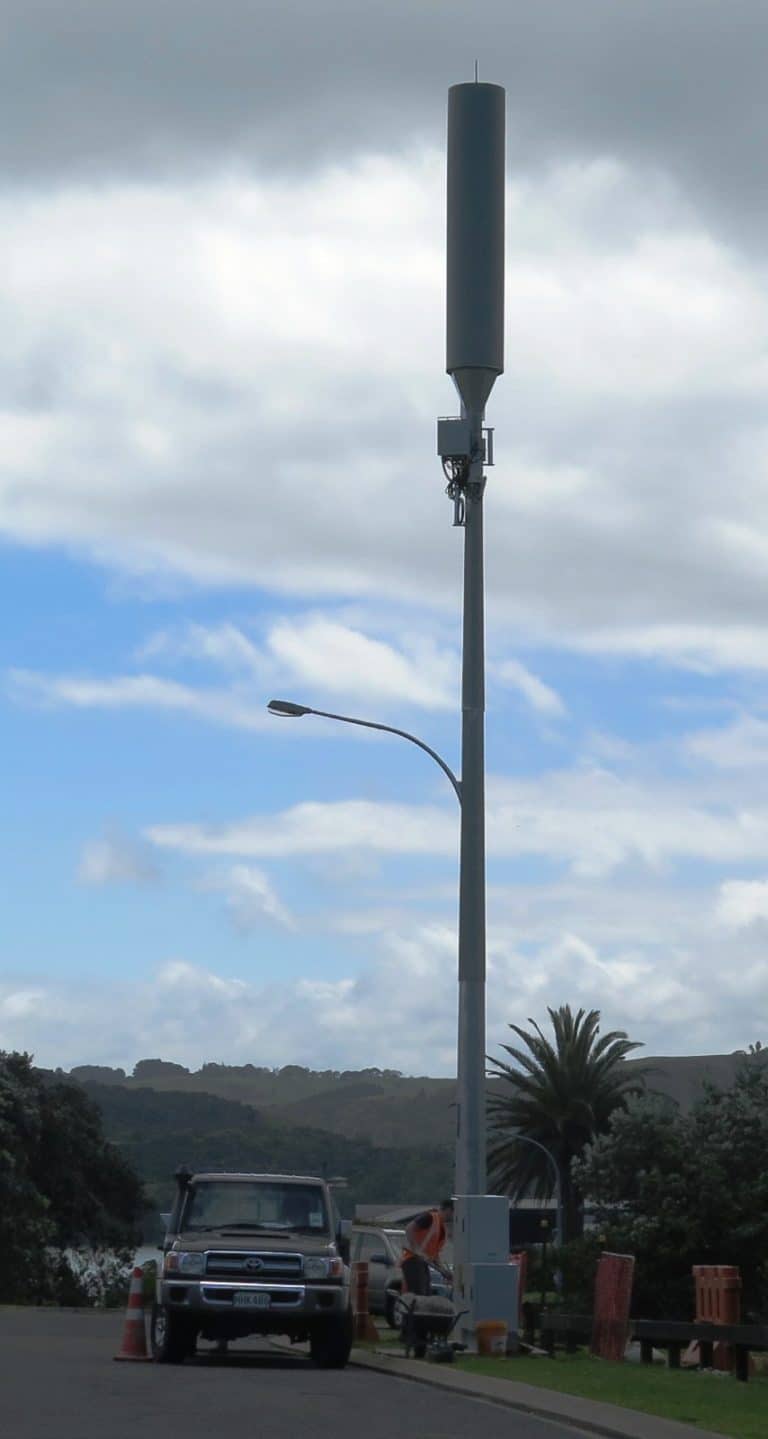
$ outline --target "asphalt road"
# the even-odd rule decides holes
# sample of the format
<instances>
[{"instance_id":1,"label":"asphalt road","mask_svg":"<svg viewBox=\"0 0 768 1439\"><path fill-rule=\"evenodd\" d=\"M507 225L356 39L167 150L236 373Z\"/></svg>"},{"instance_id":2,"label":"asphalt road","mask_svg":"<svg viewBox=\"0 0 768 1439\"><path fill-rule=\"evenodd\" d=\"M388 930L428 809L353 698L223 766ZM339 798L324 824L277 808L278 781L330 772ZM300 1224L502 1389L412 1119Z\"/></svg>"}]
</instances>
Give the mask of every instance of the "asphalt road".
<instances>
[{"instance_id":1,"label":"asphalt road","mask_svg":"<svg viewBox=\"0 0 768 1439\"><path fill-rule=\"evenodd\" d=\"M181 1366L112 1362L122 1334L122 1316L92 1312L0 1308L0 1432L12 1439L196 1439L338 1439L477 1439L578 1439L576 1431L510 1410L351 1366L343 1371L319 1371L299 1354L284 1355L257 1341L242 1341L221 1357L202 1344L199 1356Z\"/></svg>"}]
</instances>

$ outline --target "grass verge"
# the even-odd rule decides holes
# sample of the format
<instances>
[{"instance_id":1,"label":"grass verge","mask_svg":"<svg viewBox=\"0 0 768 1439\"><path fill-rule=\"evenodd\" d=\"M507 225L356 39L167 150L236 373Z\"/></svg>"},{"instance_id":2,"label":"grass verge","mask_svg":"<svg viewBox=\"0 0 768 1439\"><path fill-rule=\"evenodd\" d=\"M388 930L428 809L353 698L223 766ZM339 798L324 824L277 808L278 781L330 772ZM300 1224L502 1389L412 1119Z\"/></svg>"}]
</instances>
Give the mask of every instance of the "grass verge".
<instances>
[{"instance_id":1,"label":"grass verge","mask_svg":"<svg viewBox=\"0 0 768 1439\"><path fill-rule=\"evenodd\" d=\"M736 1439L765 1439L768 1434L768 1378L758 1377L743 1385L731 1377L628 1363L614 1364L581 1353L552 1359L522 1357L509 1359L460 1358L456 1367L469 1373L507 1379L628 1408L689 1424Z\"/></svg>"}]
</instances>

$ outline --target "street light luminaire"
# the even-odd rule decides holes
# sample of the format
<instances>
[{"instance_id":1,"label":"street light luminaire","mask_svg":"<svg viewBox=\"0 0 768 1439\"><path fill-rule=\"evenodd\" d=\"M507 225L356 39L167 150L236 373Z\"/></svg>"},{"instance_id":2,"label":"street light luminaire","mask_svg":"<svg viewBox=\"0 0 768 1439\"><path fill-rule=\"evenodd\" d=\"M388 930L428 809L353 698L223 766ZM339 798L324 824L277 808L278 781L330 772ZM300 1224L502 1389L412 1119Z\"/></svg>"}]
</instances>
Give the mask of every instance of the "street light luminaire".
<instances>
[{"instance_id":1,"label":"street light luminaire","mask_svg":"<svg viewBox=\"0 0 768 1439\"><path fill-rule=\"evenodd\" d=\"M267 708L273 714L285 717L301 717L312 712L311 708L292 702L283 700L273 699L268 704Z\"/></svg>"}]
</instances>

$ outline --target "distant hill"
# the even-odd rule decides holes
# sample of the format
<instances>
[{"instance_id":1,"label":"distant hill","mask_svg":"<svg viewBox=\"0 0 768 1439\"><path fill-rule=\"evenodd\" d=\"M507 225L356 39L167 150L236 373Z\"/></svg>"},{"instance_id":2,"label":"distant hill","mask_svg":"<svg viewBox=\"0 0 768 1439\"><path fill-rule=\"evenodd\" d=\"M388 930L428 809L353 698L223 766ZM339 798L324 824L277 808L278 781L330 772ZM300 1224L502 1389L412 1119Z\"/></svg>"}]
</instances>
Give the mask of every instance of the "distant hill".
<instances>
[{"instance_id":1,"label":"distant hill","mask_svg":"<svg viewBox=\"0 0 768 1439\"><path fill-rule=\"evenodd\" d=\"M449 1079L404 1076L395 1071L368 1069L357 1071L314 1071L294 1065L272 1070L251 1065L233 1066L211 1063L194 1072L172 1062L153 1059L139 1061L130 1077L121 1069L110 1070L102 1066L75 1066L70 1075L79 1082L135 1092L149 1087L157 1093L206 1094L256 1107L260 1113L283 1125L315 1127L348 1137L365 1139L378 1146L452 1144L455 1134L455 1082Z\"/></svg>"},{"instance_id":2,"label":"distant hill","mask_svg":"<svg viewBox=\"0 0 768 1439\"><path fill-rule=\"evenodd\" d=\"M273 1106L269 1111L284 1123L311 1124L353 1138L370 1138L378 1145L389 1146L447 1144L454 1140L456 1124L454 1101L455 1084L445 1080L445 1087L435 1090L424 1085L396 1093L379 1092L372 1089L369 1093L355 1092L354 1088L326 1090L298 1102Z\"/></svg>"},{"instance_id":3,"label":"distant hill","mask_svg":"<svg viewBox=\"0 0 768 1439\"><path fill-rule=\"evenodd\" d=\"M645 1066L649 1070L646 1081L648 1090L659 1092L672 1100L686 1113L701 1095L707 1082L724 1091L732 1086L739 1070L744 1064L761 1065L768 1062L768 1051L761 1051L756 1055L747 1055L740 1051L728 1055L655 1057L642 1058L627 1061L627 1067L631 1069Z\"/></svg>"},{"instance_id":4,"label":"distant hill","mask_svg":"<svg viewBox=\"0 0 768 1439\"><path fill-rule=\"evenodd\" d=\"M395 1071L371 1068L359 1071L314 1071L295 1064L276 1070L249 1065L238 1066L210 1063L195 1072L173 1062L150 1059L139 1061L130 1077L123 1070L83 1065L72 1070L72 1077L87 1085L95 1084L111 1093L123 1091L137 1096L148 1089L157 1094L203 1098L207 1096L255 1108L263 1120L279 1126L317 1129L351 1140L365 1141L376 1147L451 1146L455 1135L455 1080L405 1076ZM644 1057L626 1062L629 1069L648 1066L648 1088L668 1096L687 1112L707 1081L728 1089L742 1063L766 1063L768 1051L755 1056L736 1054L707 1056Z\"/></svg>"},{"instance_id":5,"label":"distant hill","mask_svg":"<svg viewBox=\"0 0 768 1439\"><path fill-rule=\"evenodd\" d=\"M205 1093L159 1092L145 1086L108 1085L86 1082L83 1087L101 1111L106 1136L116 1144L143 1179L152 1202L161 1210L169 1208L174 1194L173 1172L181 1162L198 1169L309 1173L331 1178L343 1175L348 1185L337 1193L340 1212L352 1217L356 1203L409 1203L415 1194L439 1197L450 1190L453 1161L453 1145L434 1143L395 1149L301 1125L283 1125L250 1106Z\"/></svg>"}]
</instances>

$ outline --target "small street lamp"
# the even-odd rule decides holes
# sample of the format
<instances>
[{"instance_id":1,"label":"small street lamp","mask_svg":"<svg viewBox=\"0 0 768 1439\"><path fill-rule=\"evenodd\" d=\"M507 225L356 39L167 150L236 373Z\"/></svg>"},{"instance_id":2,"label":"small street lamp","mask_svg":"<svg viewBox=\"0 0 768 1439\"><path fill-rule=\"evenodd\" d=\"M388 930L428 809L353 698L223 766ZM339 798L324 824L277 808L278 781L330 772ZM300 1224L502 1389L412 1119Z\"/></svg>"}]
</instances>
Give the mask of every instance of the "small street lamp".
<instances>
[{"instance_id":1,"label":"small street lamp","mask_svg":"<svg viewBox=\"0 0 768 1439\"><path fill-rule=\"evenodd\" d=\"M550 1149L541 1142L519 1132L514 1132L514 1142L521 1142L530 1144L538 1148L548 1159L552 1167L555 1181L556 1215L555 1242L559 1247L565 1242L564 1225L564 1215L562 1201L562 1187L560 1167L556 1158ZM542 1220L542 1227L546 1223L547 1227L549 1222Z\"/></svg>"}]
</instances>

